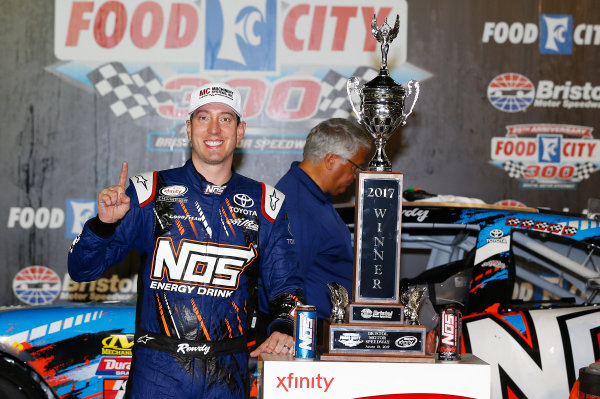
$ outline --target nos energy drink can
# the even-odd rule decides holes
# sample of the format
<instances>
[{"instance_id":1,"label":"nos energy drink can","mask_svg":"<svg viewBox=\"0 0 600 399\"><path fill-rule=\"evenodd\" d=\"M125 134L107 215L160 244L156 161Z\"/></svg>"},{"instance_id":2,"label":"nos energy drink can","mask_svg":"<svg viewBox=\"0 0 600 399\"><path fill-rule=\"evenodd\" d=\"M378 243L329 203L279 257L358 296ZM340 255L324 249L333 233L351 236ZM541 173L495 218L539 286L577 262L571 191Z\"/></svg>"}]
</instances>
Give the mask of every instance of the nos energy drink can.
<instances>
[{"instance_id":1,"label":"nos energy drink can","mask_svg":"<svg viewBox=\"0 0 600 399\"><path fill-rule=\"evenodd\" d=\"M315 360L316 356L316 338L317 334L316 330L317 322L317 315L315 306L307 305L298 305L296 309L295 328L294 339L295 337L295 360Z\"/></svg>"},{"instance_id":2,"label":"nos energy drink can","mask_svg":"<svg viewBox=\"0 0 600 399\"><path fill-rule=\"evenodd\" d=\"M439 361L457 361L461 359L461 322L462 316L460 310L453 305L449 305L441 312L440 325L441 341L439 351Z\"/></svg>"}]
</instances>

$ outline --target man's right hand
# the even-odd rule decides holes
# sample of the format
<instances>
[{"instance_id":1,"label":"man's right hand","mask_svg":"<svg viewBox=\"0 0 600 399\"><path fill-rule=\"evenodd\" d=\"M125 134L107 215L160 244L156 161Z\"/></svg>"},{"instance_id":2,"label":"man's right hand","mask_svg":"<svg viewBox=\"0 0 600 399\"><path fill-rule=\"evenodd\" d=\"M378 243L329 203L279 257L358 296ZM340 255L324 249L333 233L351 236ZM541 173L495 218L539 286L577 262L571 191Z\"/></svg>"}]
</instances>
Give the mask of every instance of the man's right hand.
<instances>
[{"instance_id":1,"label":"man's right hand","mask_svg":"<svg viewBox=\"0 0 600 399\"><path fill-rule=\"evenodd\" d=\"M125 194L128 170L128 166L127 162L123 162L118 184L104 188L98 195L98 216L100 220L105 223L113 223L117 222L123 218L130 208L130 198Z\"/></svg>"}]
</instances>

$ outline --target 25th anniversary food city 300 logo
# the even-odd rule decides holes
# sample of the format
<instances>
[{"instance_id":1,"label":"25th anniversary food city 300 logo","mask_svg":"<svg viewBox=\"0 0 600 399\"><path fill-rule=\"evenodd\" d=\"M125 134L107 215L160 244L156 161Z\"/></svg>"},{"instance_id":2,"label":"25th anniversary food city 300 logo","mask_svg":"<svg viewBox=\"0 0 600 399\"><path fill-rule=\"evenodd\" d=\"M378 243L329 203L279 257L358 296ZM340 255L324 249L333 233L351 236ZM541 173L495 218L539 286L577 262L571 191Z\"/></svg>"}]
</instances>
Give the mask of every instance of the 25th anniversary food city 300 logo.
<instances>
[{"instance_id":1,"label":"25th anniversary food city 300 logo","mask_svg":"<svg viewBox=\"0 0 600 399\"><path fill-rule=\"evenodd\" d=\"M530 123L506 126L506 134L502 137L493 137L491 143L491 163L505 170L511 178L518 179L522 188L556 189L576 189L578 184L600 169L600 141L592 137L593 127L576 125L552 123ZM559 84L549 80L540 80L536 85L524 75L510 72L501 74L493 78L487 87L487 95L491 105L500 111L509 113L524 112L528 107L543 108L591 110L597 113L600 106L600 86L595 86L590 82L578 83L569 81Z\"/></svg>"}]
</instances>

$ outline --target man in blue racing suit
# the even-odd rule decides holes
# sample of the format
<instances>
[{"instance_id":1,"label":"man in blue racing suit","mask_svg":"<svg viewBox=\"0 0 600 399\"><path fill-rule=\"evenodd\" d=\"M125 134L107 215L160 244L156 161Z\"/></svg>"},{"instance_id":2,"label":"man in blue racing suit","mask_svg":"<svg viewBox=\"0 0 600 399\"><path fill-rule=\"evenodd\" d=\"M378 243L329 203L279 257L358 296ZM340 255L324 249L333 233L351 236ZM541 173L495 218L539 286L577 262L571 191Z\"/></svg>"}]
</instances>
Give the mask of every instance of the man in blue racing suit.
<instances>
[{"instance_id":1,"label":"man in blue racing suit","mask_svg":"<svg viewBox=\"0 0 600 399\"><path fill-rule=\"evenodd\" d=\"M126 189L128 166L123 162L118 185L103 188L98 197L98 215L87 222L70 250L68 266L71 278L76 281L90 281L96 279L135 248L141 257L134 354L127 387L127 396L131 398L243 398L247 396L248 361L247 338L260 279L268 300L273 321L269 325L269 337L249 355L256 356L263 352L287 354L293 352L293 309L302 299L297 272L297 259L289 229L283 194L272 187L232 172L233 150L245 133L240 94L236 89L222 83L211 83L196 89L190 100L187 134L192 146L192 158L179 168L135 175Z\"/></svg>"}]
</instances>

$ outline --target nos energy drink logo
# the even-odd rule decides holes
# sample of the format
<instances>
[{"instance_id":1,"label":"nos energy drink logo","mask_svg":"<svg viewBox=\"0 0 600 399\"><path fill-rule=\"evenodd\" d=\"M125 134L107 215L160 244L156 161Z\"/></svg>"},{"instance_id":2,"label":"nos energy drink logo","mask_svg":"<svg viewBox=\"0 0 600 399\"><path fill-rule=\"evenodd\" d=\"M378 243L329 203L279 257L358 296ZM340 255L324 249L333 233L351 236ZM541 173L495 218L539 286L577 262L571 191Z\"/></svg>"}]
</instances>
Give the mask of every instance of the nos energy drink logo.
<instances>
[{"instance_id":1,"label":"nos energy drink logo","mask_svg":"<svg viewBox=\"0 0 600 399\"><path fill-rule=\"evenodd\" d=\"M515 112L524 111L533 101L535 97L535 88L532 82L526 77L517 73L505 73L495 77L488 86L487 94L489 100L494 107L505 112Z\"/></svg>"},{"instance_id":2,"label":"nos energy drink logo","mask_svg":"<svg viewBox=\"0 0 600 399\"><path fill-rule=\"evenodd\" d=\"M276 69L276 0L258 0L239 2L228 2L217 0L208 0L206 4L207 14L212 16L206 20L205 31L206 38L205 51L205 69L210 70L268 70L272 71ZM225 4L227 4L227 14L238 16L234 19L223 17Z\"/></svg>"},{"instance_id":3,"label":"nos energy drink logo","mask_svg":"<svg viewBox=\"0 0 600 399\"><path fill-rule=\"evenodd\" d=\"M540 54L572 54L572 40L573 34L572 15L567 15L540 14Z\"/></svg>"}]
</instances>

